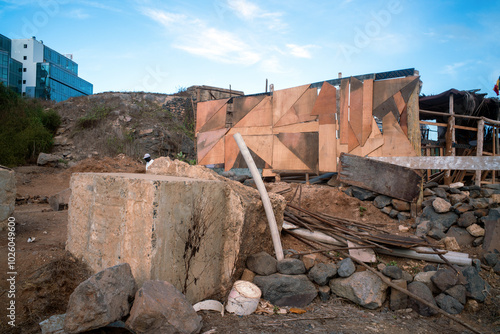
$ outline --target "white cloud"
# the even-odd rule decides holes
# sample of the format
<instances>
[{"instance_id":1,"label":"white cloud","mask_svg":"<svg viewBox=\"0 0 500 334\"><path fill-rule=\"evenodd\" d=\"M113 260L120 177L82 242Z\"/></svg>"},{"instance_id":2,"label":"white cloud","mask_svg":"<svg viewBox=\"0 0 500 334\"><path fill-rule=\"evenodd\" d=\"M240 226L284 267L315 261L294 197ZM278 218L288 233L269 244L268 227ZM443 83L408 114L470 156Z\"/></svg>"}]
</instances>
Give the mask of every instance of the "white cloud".
<instances>
[{"instance_id":1,"label":"white cloud","mask_svg":"<svg viewBox=\"0 0 500 334\"><path fill-rule=\"evenodd\" d=\"M310 49L315 47L317 46L311 45L307 45L301 46L294 44L287 44L286 46L289 50L291 55L292 55L299 58L312 58L312 56L309 50Z\"/></svg>"},{"instance_id":2,"label":"white cloud","mask_svg":"<svg viewBox=\"0 0 500 334\"><path fill-rule=\"evenodd\" d=\"M457 74L457 70L463 67L468 63L466 62L458 62L448 65L446 65L439 73L448 75L452 76L456 76Z\"/></svg>"},{"instance_id":3,"label":"white cloud","mask_svg":"<svg viewBox=\"0 0 500 334\"><path fill-rule=\"evenodd\" d=\"M264 23L267 28L273 30L284 30L287 26L281 18L283 14L279 12L270 12L265 10L261 8L256 4L246 0L227 0L227 7L233 11L237 16L247 21L252 21L259 20L259 24Z\"/></svg>"},{"instance_id":4,"label":"white cloud","mask_svg":"<svg viewBox=\"0 0 500 334\"><path fill-rule=\"evenodd\" d=\"M171 13L169 12L156 10L151 8L144 8L142 12L145 15L156 21L166 27L169 28L172 24L177 23L181 23L181 24L187 20L186 16L182 14Z\"/></svg>"},{"instance_id":5,"label":"white cloud","mask_svg":"<svg viewBox=\"0 0 500 334\"><path fill-rule=\"evenodd\" d=\"M77 9L70 11L67 13L65 15L71 18L78 19L86 19L90 17L91 16L87 13L86 13L81 9Z\"/></svg>"}]
</instances>

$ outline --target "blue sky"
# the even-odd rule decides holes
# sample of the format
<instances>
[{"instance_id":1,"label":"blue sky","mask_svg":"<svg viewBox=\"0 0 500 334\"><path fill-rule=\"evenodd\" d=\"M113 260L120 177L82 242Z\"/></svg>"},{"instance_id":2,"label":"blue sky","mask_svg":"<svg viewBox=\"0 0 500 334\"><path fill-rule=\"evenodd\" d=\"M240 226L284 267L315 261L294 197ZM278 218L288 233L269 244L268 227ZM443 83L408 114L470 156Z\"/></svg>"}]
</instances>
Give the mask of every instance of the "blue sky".
<instances>
[{"instance_id":1,"label":"blue sky","mask_svg":"<svg viewBox=\"0 0 500 334\"><path fill-rule=\"evenodd\" d=\"M143 91L174 93L180 88L195 85L207 85L242 90L247 94L264 92L266 79L280 89L336 78L339 72L346 76L410 68L419 70L425 95L436 94L451 88L462 89L480 89L490 97L496 94L491 90L500 74L500 1L415 1L401 0L371 1L351 0L329 1L226 0L200 1L113 0L100 2L92 0L0 0L0 33L12 38L28 38L34 36L56 51L71 54L79 65L79 75L94 84L94 93L106 91Z\"/></svg>"}]
</instances>

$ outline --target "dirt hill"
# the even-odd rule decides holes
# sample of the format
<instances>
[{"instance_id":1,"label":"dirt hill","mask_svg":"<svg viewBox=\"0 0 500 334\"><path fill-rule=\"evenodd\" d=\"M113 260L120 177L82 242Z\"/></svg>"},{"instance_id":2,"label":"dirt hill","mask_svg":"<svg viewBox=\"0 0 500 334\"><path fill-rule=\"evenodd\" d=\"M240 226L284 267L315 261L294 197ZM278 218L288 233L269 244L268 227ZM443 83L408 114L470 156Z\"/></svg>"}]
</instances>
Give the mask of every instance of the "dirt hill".
<instances>
[{"instance_id":1,"label":"dirt hill","mask_svg":"<svg viewBox=\"0 0 500 334\"><path fill-rule=\"evenodd\" d=\"M55 136L53 153L61 156L65 162L71 165L80 160L95 156L104 156L113 157L121 153L140 160L145 153L150 153L152 157L163 156L177 157L182 151L185 160L195 159L194 144L194 121L193 104L189 96L135 92L129 93L107 92L88 96L76 97L57 104L53 108L62 116L62 123Z\"/></svg>"}]
</instances>

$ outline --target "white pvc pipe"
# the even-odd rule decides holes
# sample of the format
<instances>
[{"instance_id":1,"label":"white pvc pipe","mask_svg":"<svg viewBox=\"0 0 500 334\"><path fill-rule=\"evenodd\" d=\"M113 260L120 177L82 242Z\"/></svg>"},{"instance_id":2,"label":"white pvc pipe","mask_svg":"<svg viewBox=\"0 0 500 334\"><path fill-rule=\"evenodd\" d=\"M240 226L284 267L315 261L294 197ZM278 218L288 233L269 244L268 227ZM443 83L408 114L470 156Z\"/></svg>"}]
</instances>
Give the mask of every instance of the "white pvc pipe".
<instances>
[{"instance_id":1,"label":"white pvc pipe","mask_svg":"<svg viewBox=\"0 0 500 334\"><path fill-rule=\"evenodd\" d=\"M274 214L270 200L267 192L259 172L251 155L240 133L233 134L233 136L252 175L254 181L260 194L263 205L266 213L274 247L276 257L278 261L284 259L284 256L280 238L279 232Z\"/></svg>"}]
</instances>

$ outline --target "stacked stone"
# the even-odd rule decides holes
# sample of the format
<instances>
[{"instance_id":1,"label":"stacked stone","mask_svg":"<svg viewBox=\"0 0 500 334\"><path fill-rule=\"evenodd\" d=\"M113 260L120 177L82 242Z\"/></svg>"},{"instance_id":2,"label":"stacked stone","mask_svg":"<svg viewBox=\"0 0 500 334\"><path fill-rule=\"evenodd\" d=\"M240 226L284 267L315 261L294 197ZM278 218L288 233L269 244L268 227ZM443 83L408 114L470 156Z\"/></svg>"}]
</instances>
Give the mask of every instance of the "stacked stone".
<instances>
[{"instance_id":1,"label":"stacked stone","mask_svg":"<svg viewBox=\"0 0 500 334\"><path fill-rule=\"evenodd\" d=\"M241 279L251 281L262 289L262 298L278 306L303 307L309 304L318 296L323 301L328 301L331 295L344 298L368 309L375 309L381 307L389 296L389 308L394 311L411 308L420 314L426 316L435 315L436 311L393 288L389 288L378 276L369 271L357 271L356 267L350 258L344 259L337 263L320 263L315 254L305 255L298 259L297 255L278 261L265 251L249 256L246 263L247 267ZM430 264L421 272L414 276L394 265L386 265L380 264L378 269L393 283L411 292L451 314L461 313L468 304L473 309L478 302L484 302L491 287L479 275L480 268L470 266L449 268L444 266L437 268ZM496 258L491 257L491 262L498 261L498 253Z\"/></svg>"}]
</instances>

